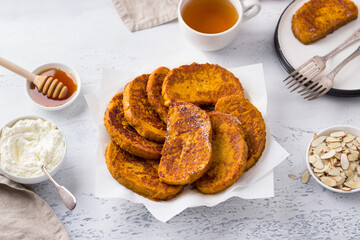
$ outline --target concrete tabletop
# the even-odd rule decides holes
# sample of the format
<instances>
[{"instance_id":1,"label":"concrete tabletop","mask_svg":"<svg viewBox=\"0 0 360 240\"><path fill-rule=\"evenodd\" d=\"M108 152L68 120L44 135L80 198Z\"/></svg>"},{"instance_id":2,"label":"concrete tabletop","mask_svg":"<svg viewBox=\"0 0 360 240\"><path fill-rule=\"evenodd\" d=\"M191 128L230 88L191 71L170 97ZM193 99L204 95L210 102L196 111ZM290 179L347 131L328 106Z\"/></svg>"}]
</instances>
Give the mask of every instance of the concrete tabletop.
<instances>
[{"instance_id":1,"label":"concrete tabletop","mask_svg":"<svg viewBox=\"0 0 360 240\"><path fill-rule=\"evenodd\" d=\"M60 62L74 67L80 75L83 83L83 90L78 100L69 108L55 112L48 112L38 108L25 96L25 80L0 67L0 126L16 117L27 115L39 115L52 120L62 129L66 137L68 148L66 160L61 170L55 175L55 179L74 193L78 200L78 207L73 211L68 211L59 200L55 190L49 181L34 185L35 190L52 208L63 223L72 239L294 239L339 239L358 238L360 222L359 194L337 194L324 189L311 178L307 185L301 183L300 178L305 166L305 148L315 132L330 125L343 124L360 125L360 110L357 98L341 98L326 96L316 101L308 102L285 88L282 82L286 75L275 54L273 36L280 14L291 1L286 0L262 0L262 9L258 16L241 25L240 33L233 43L221 51L204 53L211 61L227 68L263 62L268 98L268 111L267 122L272 136L290 153L290 157L275 169L275 197L270 199L248 200L233 198L214 207L200 207L188 209L166 223L156 220L143 206L120 199L102 199L94 196L95 161L97 144L97 128L91 117L83 95L98 92L102 68L136 70L160 58L165 59L182 51L197 51L184 39L179 30L177 20L154 28L132 33L124 26L110 0L67 0L57 1L35 0L30 1L22 0L12 1L0 0L0 55L30 70L49 62ZM288 174L296 175L296 179L289 178Z\"/></svg>"}]
</instances>

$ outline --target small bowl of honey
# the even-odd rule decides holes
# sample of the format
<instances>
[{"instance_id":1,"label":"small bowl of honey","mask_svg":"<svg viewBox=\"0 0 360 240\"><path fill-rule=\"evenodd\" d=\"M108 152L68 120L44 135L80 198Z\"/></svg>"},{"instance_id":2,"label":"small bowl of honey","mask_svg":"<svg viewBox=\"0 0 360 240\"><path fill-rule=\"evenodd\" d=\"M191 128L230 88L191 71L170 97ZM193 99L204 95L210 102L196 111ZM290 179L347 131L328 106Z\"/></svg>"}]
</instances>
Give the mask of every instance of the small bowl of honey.
<instances>
[{"instance_id":1,"label":"small bowl of honey","mask_svg":"<svg viewBox=\"0 0 360 240\"><path fill-rule=\"evenodd\" d=\"M68 106L74 102L79 95L81 88L81 81L79 76L77 72L72 68L63 64L57 63L48 63L37 68L32 72L41 76L49 76L54 78L63 83L68 89L67 93L65 97L61 99L56 99L49 97L38 91L35 85L29 80L27 80L26 87L27 94L34 103L41 108L48 110L59 110L64 108Z\"/></svg>"}]
</instances>

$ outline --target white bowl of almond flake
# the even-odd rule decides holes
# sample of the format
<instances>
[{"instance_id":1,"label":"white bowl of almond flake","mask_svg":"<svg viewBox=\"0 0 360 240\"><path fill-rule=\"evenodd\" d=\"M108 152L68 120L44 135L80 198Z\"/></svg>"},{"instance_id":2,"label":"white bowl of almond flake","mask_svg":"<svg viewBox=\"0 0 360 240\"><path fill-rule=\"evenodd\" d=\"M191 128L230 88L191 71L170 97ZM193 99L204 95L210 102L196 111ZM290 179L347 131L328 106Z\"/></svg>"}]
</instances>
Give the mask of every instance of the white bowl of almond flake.
<instances>
[{"instance_id":1,"label":"white bowl of almond flake","mask_svg":"<svg viewBox=\"0 0 360 240\"><path fill-rule=\"evenodd\" d=\"M1 129L0 134L0 172L1 172L12 180L20 183L29 184L33 184L41 182L48 179L41 170L41 166L44 165L52 176L59 170L63 162L66 150L66 143L65 138L60 129L53 123L47 119L35 116L26 116L12 120Z\"/></svg>"},{"instance_id":2,"label":"white bowl of almond flake","mask_svg":"<svg viewBox=\"0 0 360 240\"><path fill-rule=\"evenodd\" d=\"M338 193L351 193L360 191L360 160L359 156L360 148L360 129L354 126L336 125L323 130L314 135L314 137L309 144L306 155L306 162L309 172L316 181L325 188Z\"/></svg>"}]
</instances>

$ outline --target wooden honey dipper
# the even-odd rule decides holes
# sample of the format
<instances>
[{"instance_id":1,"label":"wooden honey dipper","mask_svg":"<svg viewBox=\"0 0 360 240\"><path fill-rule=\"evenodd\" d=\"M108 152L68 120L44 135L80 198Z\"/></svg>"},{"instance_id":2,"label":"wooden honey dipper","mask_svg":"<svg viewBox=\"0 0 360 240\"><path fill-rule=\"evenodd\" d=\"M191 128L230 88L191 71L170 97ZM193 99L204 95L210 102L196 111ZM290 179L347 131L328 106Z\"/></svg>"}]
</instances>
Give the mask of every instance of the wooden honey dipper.
<instances>
[{"instance_id":1,"label":"wooden honey dipper","mask_svg":"<svg viewBox=\"0 0 360 240\"><path fill-rule=\"evenodd\" d=\"M63 83L56 79L50 76L40 76L28 71L17 65L1 57L0 58L0 65L17 74L33 82L36 87L37 87L38 91L50 98L50 97L54 99L62 99L66 96L68 92L68 88Z\"/></svg>"}]
</instances>

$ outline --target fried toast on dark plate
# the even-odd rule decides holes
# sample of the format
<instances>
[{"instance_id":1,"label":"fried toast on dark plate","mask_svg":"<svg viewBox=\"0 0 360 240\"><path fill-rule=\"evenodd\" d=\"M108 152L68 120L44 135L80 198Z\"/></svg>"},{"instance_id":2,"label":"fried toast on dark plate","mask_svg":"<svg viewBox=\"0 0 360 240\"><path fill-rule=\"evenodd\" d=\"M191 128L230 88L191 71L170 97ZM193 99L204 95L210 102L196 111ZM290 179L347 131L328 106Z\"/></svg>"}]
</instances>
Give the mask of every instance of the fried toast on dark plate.
<instances>
[{"instance_id":1,"label":"fried toast on dark plate","mask_svg":"<svg viewBox=\"0 0 360 240\"><path fill-rule=\"evenodd\" d=\"M143 137L152 141L159 142L164 142L165 138L166 131L166 127L165 123L161 120L155 110L151 106L148 101L146 92L146 88L149 76L149 74L144 74L137 77L132 81L126 85L124 92L123 104L124 106L124 114L126 119L133 128Z\"/></svg>"},{"instance_id":2,"label":"fried toast on dark plate","mask_svg":"<svg viewBox=\"0 0 360 240\"><path fill-rule=\"evenodd\" d=\"M175 102L170 106L168 115L167 128L167 134L163 149L158 172L161 181L169 184L178 185L182 185L192 183L201 177L208 169L210 165L212 151L211 150L211 125L210 118L206 112L198 107L190 103L180 102Z\"/></svg>"},{"instance_id":3,"label":"fried toast on dark plate","mask_svg":"<svg viewBox=\"0 0 360 240\"><path fill-rule=\"evenodd\" d=\"M136 132L134 128L129 125L124 116L123 103L123 93L119 93L114 96L110 102L108 107L105 113L104 122L106 128L111 138L123 149L134 155L145 158L154 159L159 159L161 156L162 144L150 141L141 136Z\"/></svg>"},{"instance_id":4,"label":"fried toast on dark plate","mask_svg":"<svg viewBox=\"0 0 360 240\"><path fill-rule=\"evenodd\" d=\"M237 118L240 122L245 134L245 139L249 150L247 163L246 170L247 170L255 164L261 156L263 151L265 147L266 135L266 129L264 120L261 113L248 99L236 95L225 97L219 100L215 106L215 110L221 112L230 114Z\"/></svg>"},{"instance_id":5,"label":"fried toast on dark plate","mask_svg":"<svg viewBox=\"0 0 360 240\"><path fill-rule=\"evenodd\" d=\"M218 100L222 97L234 94L237 94L243 96L243 89L239 79L235 77L232 73L216 64L200 64L194 63L190 65L184 65L171 70L167 75L164 80L162 88L162 94L165 101L165 107L176 101L180 101L189 102L199 106L214 106Z\"/></svg>"},{"instance_id":6,"label":"fried toast on dark plate","mask_svg":"<svg viewBox=\"0 0 360 240\"><path fill-rule=\"evenodd\" d=\"M127 188L151 200L167 200L175 197L183 191L183 186L173 186L161 182L158 176L158 160L144 159L133 155L123 150L112 140L107 147L105 155L107 167L114 179Z\"/></svg>"},{"instance_id":7,"label":"fried toast on dark plate","mask_svg":"<svg viewBox=\"0 0 360 240\"><path fill-rule=\"evenodd\" d=\"M358 9L355 3L349 0L310 0L297 10L292 19L291 27L295 37L304 44L309 44L318 41L342 26L356 19L358 15Z\"/></svg>"},{"instance_id":8,"label":"fried toast on dark plate","mask_svg":"<svg viewBox=\"0 0 360 240\"><path fill-rule=\"evenodd\" d=\"M197 188L203 193L212 194L225 190L238 180L245 170L248 154L248 150L243 131L240 122L234 117L228 114L214 111L209 113L212 129L212 156L211 165L209 169L196 183Z\"/></svg>"}]
</instances>

